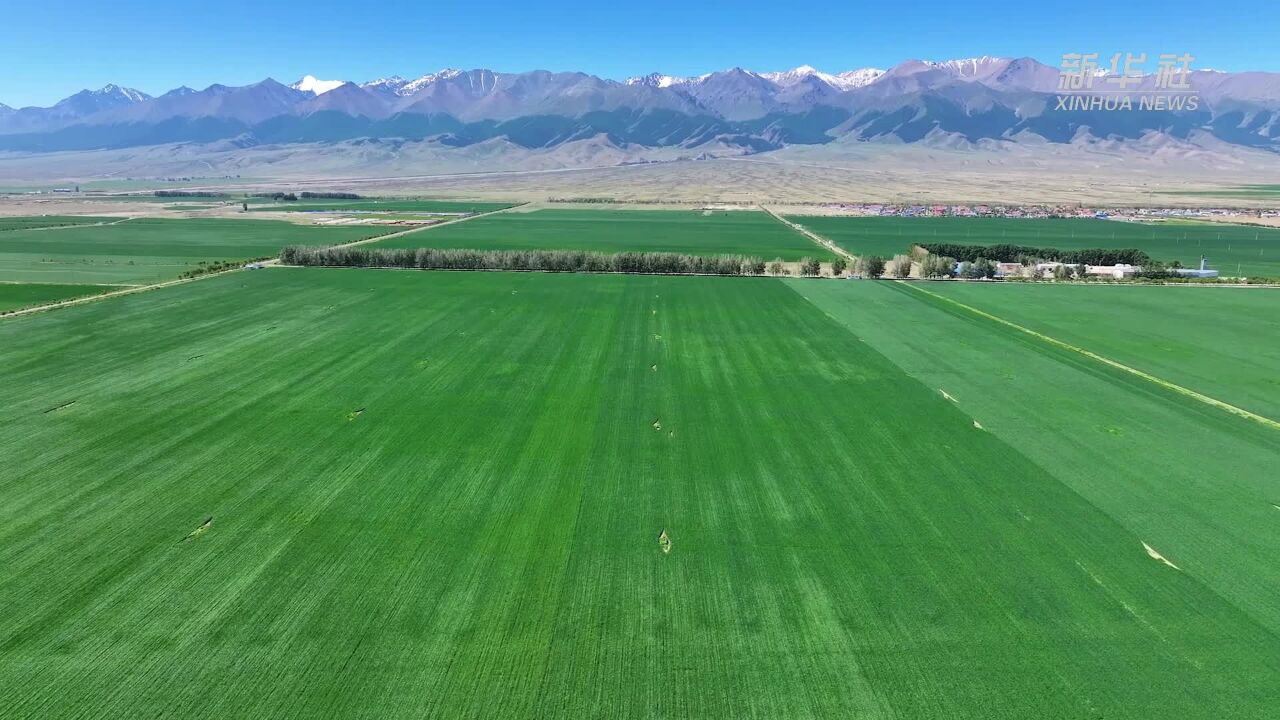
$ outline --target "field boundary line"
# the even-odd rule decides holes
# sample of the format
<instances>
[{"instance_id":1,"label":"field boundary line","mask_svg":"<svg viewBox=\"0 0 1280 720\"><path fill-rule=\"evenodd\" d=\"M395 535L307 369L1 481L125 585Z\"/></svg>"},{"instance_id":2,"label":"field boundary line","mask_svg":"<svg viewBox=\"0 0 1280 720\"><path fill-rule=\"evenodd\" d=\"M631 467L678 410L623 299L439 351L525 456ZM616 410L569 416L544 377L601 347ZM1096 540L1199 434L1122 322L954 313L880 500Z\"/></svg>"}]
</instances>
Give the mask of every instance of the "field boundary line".
<instances>
[{"instance_id":1,"label":"field boundary line","mask_svg":"<svg viewBox=\"0 0 1280 720\"><path fill-rule=\"evenodd\" d=\"M922 288L911 283L895 281L906 287L1019 331L1055 346L1075 352L1114 368L1136 376L1184 396L1188 397L1246 419L1256 422L1273 429L1280 430L1280 422L1228 403L1111 359L1089 350L1063 341L966 304Z\"/></svg>"},{"instance_id":2,"label":"field boundary line","mask_svg":"<svg viewBox=\"0 0 1280 720\"><path fill-rule=\"evenodd\" d=\"M76 224L60 225L29 228L17 228L9 230L4 230L0 232L25 232L48 231L113 226L137 219L141 216L130 216L113 220L109 222L103 222ZM15 217L30 217L28 216L12 216Z\"/></svg>"},{"instance_id":3,"label":"field boundary line","mask_svg":"<svg viewBox=\"0 0 1280 720\"><path fill-rule=\"evenodd\" d=\"M326 247L331 248L344 248L362 245L425 231L449 225L470 221L479 218L512 211L530 205L533 201L528 201L516 205L457 218L438 223L424 225L360 240ZM263 262L264 265L275 266L280 265L279 257Z\"/></svg>"},{"instance_id":4,"label":"field boundary line","mask_svg":"<svg viewBox=\"0 0 1280 720\"><path fill-rule=\"evenodd\" d=\"M817 244L852 262L858 260L853 254L829 240L811 231L797 223L791 222L764 205L759 205L761 209L776 220L808 238Z\"/></svg>"},{"instance_id":5,"label":"field boundary line","mask_svg":"<svg viewBox=\"0 0 1280 720\"><path fill-rule=\"evenodd\" d=\"M195 277L175 279L152 284L131 286L121 290L75 298L20 309L5 313L0 313L0 320L92 302L181 284L243 270L242 265L215 272L202 274ZM393 237L397 237L446 225L470 220L527 206L530 201L516 205L443 222L376 236L329 247L347 247L369 243ZM279 266L279 256L256 263L261 266ZM93 227L124 222L136 218L130 217L111 223L75 226L78 227ZM244 261L248 264L255 261Z\"/></svg>"},{"instance_id":6,"label":"field boundary line","mask_svg":"<svg viewBox=\"0 0 1280 720\"><path fill-rule=\"evenodd\" d=\"M130 286L120 290L75 298L20 309L5 313L0 313L0 321L20 316L103 300L196 281L210 277L218 276L231 272L241 271L243 267L235 267L220 271L203 274L193 277L175 279L152 284Z\"/></svg>"}]
</instances>

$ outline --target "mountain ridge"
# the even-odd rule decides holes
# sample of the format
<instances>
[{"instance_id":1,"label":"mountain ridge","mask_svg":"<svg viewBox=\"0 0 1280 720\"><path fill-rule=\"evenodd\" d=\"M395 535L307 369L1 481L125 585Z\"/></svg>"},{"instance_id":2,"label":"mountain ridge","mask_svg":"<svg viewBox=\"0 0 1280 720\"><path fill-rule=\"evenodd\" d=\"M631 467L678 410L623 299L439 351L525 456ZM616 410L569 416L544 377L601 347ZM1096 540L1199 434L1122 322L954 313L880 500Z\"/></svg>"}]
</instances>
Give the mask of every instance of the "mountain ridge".
<instances>
[{"instance_id":1,"label":"mountain ridge","mask_svg":"<svg viewBox=\"0 0 1280 720\"><path fill-rule=\"evenodd\" d=\"M395 75L359 83L306 77L288 86L269 78L240 88L216 84L202 90L180 87L156 97L117 85L77 93L48 108L0 108L0 151L40 152L224 141L252 144L406 138L456 146L504 136L521 147L545 147L601 134L612 142L653 147L691 147L712 143L750 153L796 144L820 144L840 138L887 142L1071 142L1082 136L1121 142L1135 141L1152 133L1190 142L1205 135L1227 143L1280 152L1280 73L1193 71L1187 76L1198 97L1195 108L1119 111L1088 107L1076 113L1055 107L1060 72L1032 58L979 57L945 61L907 60L886 70L869 67L830 74L805 64L788 71L760 72L737 67L693 77L654 74L617 81L580 72L534 71L515 73L450 68L411 79ZM1133 92L1156 93L1155 78L1147 75L1136 82ZM1094 78L1101 89L1112 79Z\"/></svg>"}]
</instances>

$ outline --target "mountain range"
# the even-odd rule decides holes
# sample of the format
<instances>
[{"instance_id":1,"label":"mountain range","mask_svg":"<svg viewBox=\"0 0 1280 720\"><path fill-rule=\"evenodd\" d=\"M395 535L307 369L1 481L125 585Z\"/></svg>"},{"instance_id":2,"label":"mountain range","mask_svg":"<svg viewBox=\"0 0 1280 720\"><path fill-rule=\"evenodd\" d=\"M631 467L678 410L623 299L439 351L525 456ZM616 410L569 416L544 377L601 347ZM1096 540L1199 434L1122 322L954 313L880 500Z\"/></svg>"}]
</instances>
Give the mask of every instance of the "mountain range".
<instances>
[{"instance_id":1,"label":"mountain range","mask_svg":"<svg viewBox=\"0 0 1280 720\"><path fill-rule=\"evenodd\" d=\"M535 71L519 73L447 69L410 80L397 76L363 82L327 81L308 76L289 86L270 79L246 86L212 85L202 90L180 87L156 97L118 85L77 93L47 108L0 106L0 151L39 152L114 149L178 143L212 143L243 147L297 143L426 142L456 148L497 139L531 150L591 138L622 147L707 148L740 153L762 152L790 145L822 144L838 140L965 145L987 141L1017 143L1068 143L1090 140L1134 142L1154 134L1189 143L1224 143L1280 153L1280 73L1192 71L1187 76L1197 102L1174 109L1140 107L1136 98L1132 109L1057 107L1059 70L1030 58L982 57L938 62L910 60L886 70L866 68L828 74L807 65L783 72L759 72L738 68L687 78L658 73L617 81L578 72ZM1154 92L1157 78L1145 75L1127 88L1132 92ZM1094 88L1106 88L1110 78L1098 77Z\"/></svg>"}]
</instances>

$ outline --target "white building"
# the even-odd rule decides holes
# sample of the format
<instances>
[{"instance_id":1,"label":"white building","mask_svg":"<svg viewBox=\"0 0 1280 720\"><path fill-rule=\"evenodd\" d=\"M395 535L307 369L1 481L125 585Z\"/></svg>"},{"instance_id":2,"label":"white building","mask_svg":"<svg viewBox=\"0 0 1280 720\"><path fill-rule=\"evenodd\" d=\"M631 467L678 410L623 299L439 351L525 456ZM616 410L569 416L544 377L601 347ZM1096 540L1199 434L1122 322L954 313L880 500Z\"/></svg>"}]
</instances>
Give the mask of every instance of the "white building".
<instances>
[{"instance_id":1,"label":"white building","mask_svg":"<svg viewBox=\"0 0 1280 720\"><path fill-rule=\"evenodd\" d=\"M1215 278L1219 277L1219 271L1207 268L1207 259L1202 256L1200 262L1199 269L1189 268L1177 268L1173 271L1178 275L1183 277L1198 278Z\"/></svg>"},{"instance_id":2,"label":"white building","mask_svg":"<svg viewBox=\"0 0 1280 720\"><path fill-rule=\"evenodd\" d=\"M1114 265L1086 265L1086 275L1104 277L1109 277L1120 279L1134 276L1141 269L1135 266L1127 264L1118 264Z\"/></svg>"}]
</instances>

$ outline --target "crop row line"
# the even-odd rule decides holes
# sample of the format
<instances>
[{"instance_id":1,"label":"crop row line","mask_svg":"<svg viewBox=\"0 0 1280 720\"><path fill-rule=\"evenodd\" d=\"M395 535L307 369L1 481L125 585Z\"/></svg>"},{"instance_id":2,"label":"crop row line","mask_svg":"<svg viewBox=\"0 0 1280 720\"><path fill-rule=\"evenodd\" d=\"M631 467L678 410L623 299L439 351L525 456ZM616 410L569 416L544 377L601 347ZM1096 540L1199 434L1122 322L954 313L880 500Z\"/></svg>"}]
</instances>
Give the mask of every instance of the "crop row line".
<instances>
[{"instance_id":1,"label":"crop row line","mask_svg":"<svg viewBox=\"0 0 1280 720\"><path fill-rule=\"evenodd\" d=\"M1185 387L1138 369L1116 361L1089 350L1063 341L966 304L924 289L913 283L897 281L904 286L1021 332L1058 347L1075 352L1158 385L1182 395L1280 431L1280 422Z\"/></svg>"}]
</instances>

